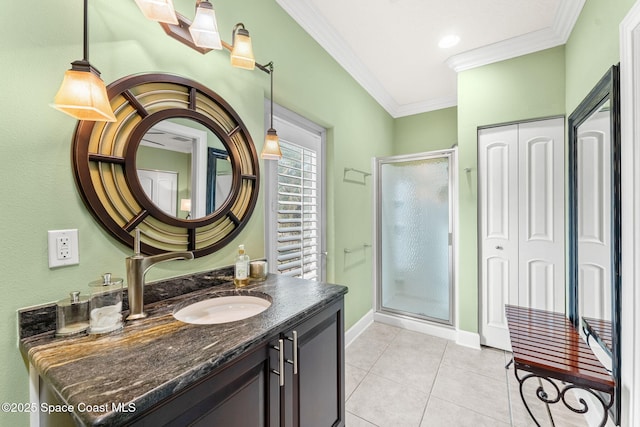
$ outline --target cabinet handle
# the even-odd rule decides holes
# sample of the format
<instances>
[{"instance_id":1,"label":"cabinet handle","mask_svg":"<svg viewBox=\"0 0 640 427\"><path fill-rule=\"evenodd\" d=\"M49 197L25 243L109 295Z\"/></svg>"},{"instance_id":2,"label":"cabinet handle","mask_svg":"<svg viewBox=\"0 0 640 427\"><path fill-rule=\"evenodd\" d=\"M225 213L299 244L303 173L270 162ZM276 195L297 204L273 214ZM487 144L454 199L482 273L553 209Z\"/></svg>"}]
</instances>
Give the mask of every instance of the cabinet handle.
<instances>
[{"instance_id":1,"label":"cabinet handle","mask_svg":"<svg viewBox=\"0 0 640 427\"><path fill-rule=\"evenodd\" d=\"M503 246L498 245L497 247L496 245L496 249L499 250L503 250Z\"/></svg>"},{"instance_id":2,"label":"cabinet handle","mask_svg":"<svg viewBox=\"0 0 640 427\"><path fill-rule=\"evenodd\" d=\"M279 376L279 387L283 387L285 383L284 370L284 343L283 339L278 339L278 346L272 346L272 348L278 351L279 360L278 365L278 370L271 370L271 372Z\"/></svg>"},{"instance_id":3,"label":"cabinet handle","mask_svg":"<svg viewBox=\"0 0 640 427\"><path fill-rule=\"evenodd\" d=\"M294 338L288 337L287 336L287 340L292 341L293 349L293 361L289 360L287 360L288 363L293 364L293 367L294 375L298 375L298 336L297 331L294 330L292 334Z\"/></svg>"}]
</instances>

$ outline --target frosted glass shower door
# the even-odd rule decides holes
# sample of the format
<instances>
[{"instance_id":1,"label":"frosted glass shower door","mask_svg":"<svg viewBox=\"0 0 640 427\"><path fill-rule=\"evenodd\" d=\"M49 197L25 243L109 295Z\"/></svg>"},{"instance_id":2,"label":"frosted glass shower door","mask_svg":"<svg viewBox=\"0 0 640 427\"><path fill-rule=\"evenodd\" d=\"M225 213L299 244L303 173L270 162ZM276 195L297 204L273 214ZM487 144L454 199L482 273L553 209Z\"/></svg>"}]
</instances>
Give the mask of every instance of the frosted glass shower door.
<instances>
[{"instance_id":1,"label":"frosted glass shower door","mask_svg":"<svg viewBox=\"0 0 640 427\"><path fill-rule=\"evenodd\" d=\"M453 150L418 155L389 157L376 160L377 232L378 290L377 301L378 311L414 317L451 325L453 317L452 312L453 255L452 244L452 168Z\"/></svg>"}]
</instances>

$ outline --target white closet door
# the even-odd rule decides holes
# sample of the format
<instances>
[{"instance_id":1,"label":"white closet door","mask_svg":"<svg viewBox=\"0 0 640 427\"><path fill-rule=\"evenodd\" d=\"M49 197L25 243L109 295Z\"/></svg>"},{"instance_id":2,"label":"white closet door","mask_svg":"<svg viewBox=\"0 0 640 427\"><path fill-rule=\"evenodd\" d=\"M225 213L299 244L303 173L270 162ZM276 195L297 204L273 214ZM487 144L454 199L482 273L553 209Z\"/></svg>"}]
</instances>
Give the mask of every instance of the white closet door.
<instances>
[{"instance_id":1,"label":"white closet door","mask_svg":"<svg viewBox=\"0 0 640 427\"><path fill-rule=\"evenodd\" d=\"M143 189L150 200L164 212L171 216L177 216L177 198L178 176L177 172L138 169L138 176Z\"/></svg>"},{"instance_id":2,"label":"white closet door","mask_svg":"<svg viewBox=\"0 0 640 427\"><path fill-rule=\"evenodd\" d=\"M479 174L481 213L479 217L482 241L480 259L482 290L481 311L483 344L504 348L510 343L504 310L504 303L518 304L518 157L517 124L496 128L479 130Z\"/></svg>"},{"instance_id":3,"label":"white closet door","mask_svg":"<svg viewBox=\"0 0 640 427\"><path fill-rule=\"evenodd\" d=\"M580 184L577 196L579 218L577 230L578 247L579 295L593 295L593 298L579 298L579 311L582 316L607 320L611 320L611 267L612 263L611 236L611 170L610 129L609 111L606 111L589 119L579 127L578 140L578 158L576 166L577 180Z\"/></svg>"},{"instance_id":4,"label":"white closet door","mask_svg":"<svg viewBox=\"0 0 640 427\"><path fill-rule=\"evenodd\" d=\"M481 322L481 342L485 345L510 350L510 344L504 309L505 303L560 312L565 312L564 205L564 118L553 119L485 129L479 131L480 232Z\"/></svg>"},{"instance_id":5,"label":"white closet door","mask_svg":"<svg viewBox=\"0 0 640 427\"><path fill-rule=\"evenodd\" d=\"M519 124L519 207L519 292L518 305L533 308L565 313L565 224L564 169L564 118Z\"/></svg>"}]
</instances>

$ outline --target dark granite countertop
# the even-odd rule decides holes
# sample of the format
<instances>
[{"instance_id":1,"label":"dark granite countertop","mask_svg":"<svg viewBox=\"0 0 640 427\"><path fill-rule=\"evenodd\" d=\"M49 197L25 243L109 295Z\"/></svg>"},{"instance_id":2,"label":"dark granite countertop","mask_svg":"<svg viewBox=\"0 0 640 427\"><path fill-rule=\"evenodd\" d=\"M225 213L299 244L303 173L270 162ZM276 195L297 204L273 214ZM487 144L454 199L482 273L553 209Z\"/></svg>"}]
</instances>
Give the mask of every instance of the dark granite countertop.
<instances>
[{"instance_id":1,"label":"dark granite countertop","mask_svg":"<svg viewBox=\"0 0 640 427\"><path fill-rule=\"evenodd\" d=\"M144 310L150 315L144 319L126 322L125 327L118 332L102 335L87 335L57 338L52 331L20 339L20 349L40 375L59 395L66 404L73 405L76 421L88 425L116 425L124 423L176 392L203 378L228 362L277 333L338 299L347 292L347 287L275 275L270 275L265 282L253 284L236 290L231 283L216 286L148 304ZM264 293L270 297L272 304L266 311L248 319L219 325L196 325L183 323L173 318L173 310L194 301L220 294L241 294ZM123 408L135 408L135 412L113 411L114 405Z\"/></svg>"}]
</instances>

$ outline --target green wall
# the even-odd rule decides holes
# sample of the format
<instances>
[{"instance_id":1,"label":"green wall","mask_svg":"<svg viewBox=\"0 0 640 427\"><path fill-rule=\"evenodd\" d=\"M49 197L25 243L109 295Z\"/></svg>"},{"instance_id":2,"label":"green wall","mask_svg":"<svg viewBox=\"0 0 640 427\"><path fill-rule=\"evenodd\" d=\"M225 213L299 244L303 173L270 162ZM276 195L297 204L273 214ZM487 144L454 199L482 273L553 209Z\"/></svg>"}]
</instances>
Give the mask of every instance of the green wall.
<instances>
[{"instance_id":1,"label":"green wall","mask_svg":"<svg viewBox=\"0 0 640 427\"><path fill-rule=\"evenodd\" d=\"M105 233L86 210L76 190L70 163L71 138L77 121L49 107L71 61L82 58L82 1L50 0L34 9L24 2L14 1L5 4L1 19L0 56L5 59L0 70L3 100L0 110L0 168L2 175L0 198L5 201L0 229L5 240L0 250L3 261L2 296L0 300L0 358L3 362L0 379L0 394L5 402L28 402L27 368L18 350L16 309L56 301L74 290L86 290L87 284L108 270L116 276L125 276L124 260L132 251ZM275 61L274 101L328 128L328 280L350 286L346 302L347 328L371 308L371 256L356 264L343 259L343 248L371 241L371 189L342 182L344 166L370 170L370 157L392 154L393 119L343 69L272 0L237 0L215 4L223 39L229 41L233 24L242 21L251 33L258 62ZM267 74L231 68L228 53L212 52L204 56L167 37L157 23L146 21L132 0L89 1L90 58L107 83L127 75L145 72L164 72L178 74L199 81L227 100L245 122L259 152L264 138L264 97L268 96L269 80ZM232 264L237 245L244 242L251 257L264 257L264 203L262 193L251 220L235 241L217 253L193 261L165 263L149 271L150 281ZM79 230L80 265L54 269L47 268L47 230L77 228ZM27 425L27 415L0 414L0 425ZM193 14L193 0L175 0L176 9L187 15ZM17 17L28 17L29 25Z\"/></svg>"},{"instance_id":2,"label":"green wall","mask_svg":"<svg viewBox=\"0 0 640 427\"><path fill-rule=\"evenodd\" d=\"M450 148L454 143L458 142L459 188L459 269L458 273L459 291L459 328L472 332L478 332L477 200L477 127L487 125L532 118L564 114L564 46L461 72L458 76L458 106L397 119L394 135L394 154L404 154ZM472 168L468 174L465 168Z\"/></svg>"},{"instance_id":3,"label":"green wall","mask_svg":"<svg viewBox=\"0 0 640 427\"><path fill-rule=\"evenodd\" d=\"M394 143L394 154L399 155L431 151L451 148L458 141L457 128L457 107L453 107L399 118L395 120Z\"/></svg>"},{"instance_id":4,"label":"green wall","mask_svg":"<svg viewBox=\"0 0 640 427\"><path fill-rule=\"evenodd\" d=\"M566 45L566 110L568 116L596 84L609 68L620 61L619 48L619 25L636 0L613 0L609 1L599 0L587 0L585 5Z\"/></svg>"},{"instance_id":5,"label":"green wall","mask_svg":"<svg viewBox=\"0 0 640 427\"><path fill-rule=\"evenodd\" d=\"M458 73L459 203L459 251L460 267L458 276L459 288L460 329L472 332L478 332L478 295L479 294L477 236L477 127L482 126L564 114L565 71L564 47L563 46ZM465 168L471 168L470 172L465 172Z\"/></svg>"}]
</instances>

